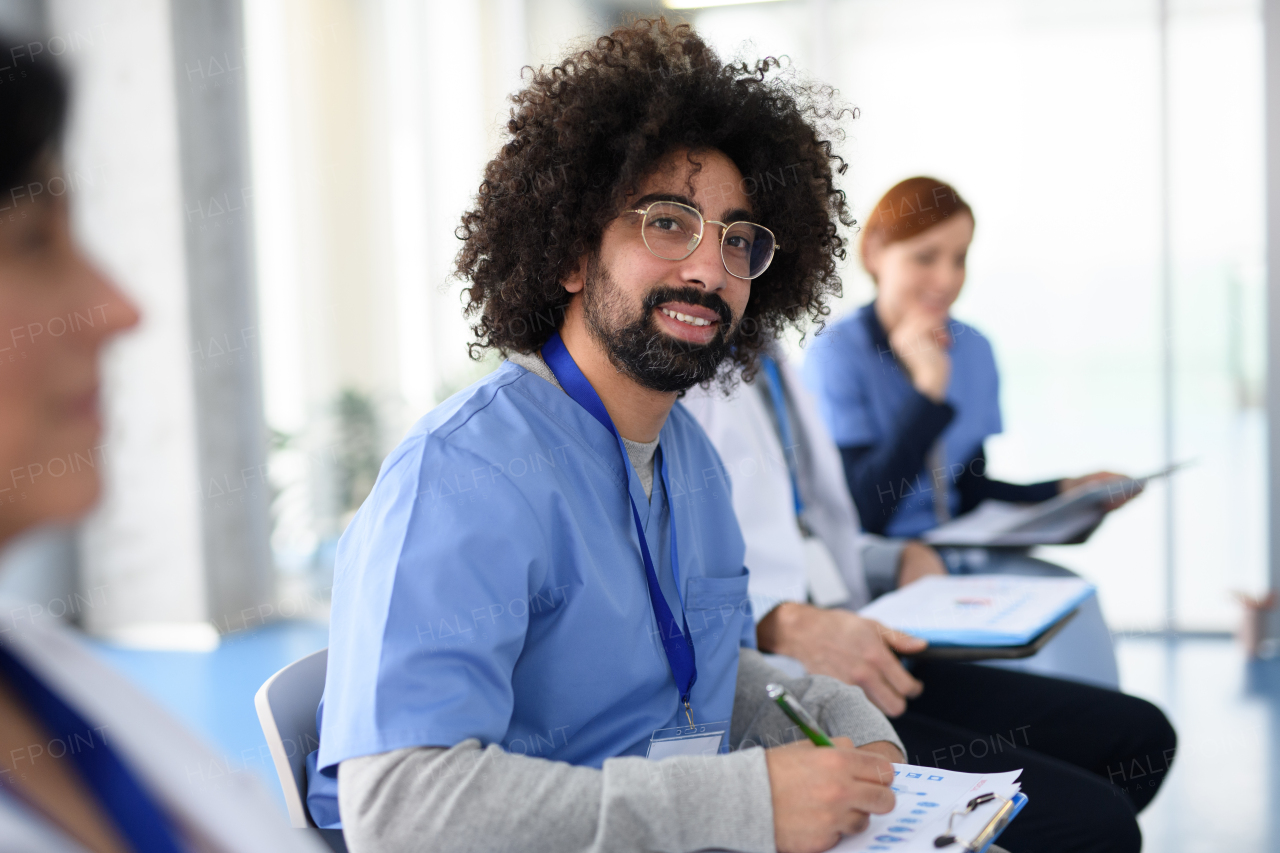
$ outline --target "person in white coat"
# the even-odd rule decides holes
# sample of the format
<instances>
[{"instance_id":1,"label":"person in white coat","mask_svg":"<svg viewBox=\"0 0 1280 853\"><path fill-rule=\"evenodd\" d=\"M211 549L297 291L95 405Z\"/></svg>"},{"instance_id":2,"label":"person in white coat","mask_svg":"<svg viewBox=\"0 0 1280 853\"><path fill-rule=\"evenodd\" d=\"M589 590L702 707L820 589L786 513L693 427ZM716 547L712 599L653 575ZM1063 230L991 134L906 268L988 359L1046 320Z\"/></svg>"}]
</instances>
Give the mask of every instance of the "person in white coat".
<instances>
[{"instance_id":1,"label":"person in white coat","mask_svg":"<svg viewBox=\"0 0 1280 853\"><path fill-rule=\"evenodd\" d=\"M813 397L785 359L775 354L751 383L740 383L729 397L716 389L692 388L683 402L712 440L732 476L734 508L746 537L751 596L760 631L770 636L804 603L855 611L878 596L930 574L949 573L935 550L918 541L864 533L844 481L839 451L823 423ZM1001 666L1118 689L1118 672L1110 635L1095 597L1088 599L1070 625L1034 657L1020 661L1001 662ZM899 713L908 691L888 691L896 679L883 672L866 672L864 688L885 712ZM883 635L895 652L917 652L922 644L903 635L860 627L856 648L884 647ZM843 651L807 649L806 656L823 655L819 672L835 666L847 682L851 672L867 668ZM1007 570L1014 574L1070 575L1069 570L1025 556ZM778 402L784 403L784 420L776 416ZM786 455L780 432L788 432ZM814 613L800 623L813 622Z\"/></svg>"},{"instance_id":2,"label":"person in white coat","mask_svg":"<svg viewBox=\"0 0 1280 853\"><path fill-rule=\"evenodd\" d=\"M744 536L759 649L792 659L792 665L857 685L892 719L911 763L980 773L1023 768L1023 788L1032 802L1000 839L1011 850L1137 851L1142 844L1135 816L1154 796L1164 771L1153 786L1122 788L1106 772L1135 757L1150 757L1167 771L1177 739L1164 714L1152 704L1117 691L1113 651L1096 602L1032 660L1039 670L1078 678L1074 681L1003 668L922 660L908 670L897 656L923 650L925 642L888 629L855 613L872 598L923 576L947 571L938 556L924 544L864 535L844 481L840 456L803 384L776 351L750 381L738 381L727 394L717 387L691 389L681 402L709 435L731 479L733 504Z\"/></svg>"},{"instance_id":3,"label":"person in white coat","mask_svg":"<svg viewBox=\"0 0 1280 853\"><path fill-rule=\"evenodd\" d=\"M193 770L217 760L210 750L96 656L72 629L30 617L26 606L0 607L0 849L8 853L115 853L151 851L321 851L319 841L292 829L249 773L211 781ZM101 487L99 466L85 463L102 444L99 404L99 357L105 343L139 321L135 307L87 261L71 236L65 194L58 194L58 144L67 100L62 78L51 62L38 61L0 34L0 50L16 65L0 85L0 393L0 549L22 533L48 523L73 521L94 505Z\"/></svg>"}]
</instances>

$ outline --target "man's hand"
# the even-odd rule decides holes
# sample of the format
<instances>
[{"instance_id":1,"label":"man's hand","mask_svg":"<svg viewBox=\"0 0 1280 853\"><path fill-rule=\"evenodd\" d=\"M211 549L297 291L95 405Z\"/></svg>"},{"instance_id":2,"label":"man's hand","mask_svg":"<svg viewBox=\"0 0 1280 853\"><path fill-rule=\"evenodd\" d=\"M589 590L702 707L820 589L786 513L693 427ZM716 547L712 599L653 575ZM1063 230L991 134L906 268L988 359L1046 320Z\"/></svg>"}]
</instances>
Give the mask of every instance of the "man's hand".
<instances>
[{"instance_id":1,"label":"man's hand","mask_svg":"<svg viewBox=\"0 0 1280 853\"><path fill-rule=\"evenodd\" d=\"M1117 484L1109 491L1106 506L1107 512L1118 508L1134 498L1143 491L1142 485L1134 484L1127 487L1121 485L1121 481L1128 480L1122 475L1107 471L1101 471L1076 478L1065 478L1059 482L1059 495L1079 486L1100 481L1115 480Z\"/></svg>"},{"instance_id":2,"label":"man's hand","mask_svg":"<svg viewBox=\"0 0 1280 853\"><path fill-rule=\"evenodd\" d=\"M949 572L937 551L921 542L913 540L906 543L901 553L899 566L897 587L901 588L928 575L947 575Z\"/></svg>"},{"instance_id":3,"label":"man's hand","mask_svg":"<svg viewBox=\"0 0 1280 853\"><path fill-rule=\"evenodd\" d=\"M800 661L810 673L827 675L863 689L869 699L887 716L895 717L906 711L906 700L920 694L924 686L903 668L893 652L914 653L926 648L927 642L893 630L849 611L822 608L787 601L771 611L757 626L758 645L762 651L787 655Z\"/></svg>"},{"instance_id":4,"label":"man's hand","mask_svg":"<svg viewBox=\"0 0 1280 853\"><path fill-rule=\"evenodd\" d=\"M939 326L936 319L923 314L913 314L903 318L889 334L890 347L907 372L914 387L922 394L936 403L942 403L945 399L951 372L951 362L949 351L952 341L946 325Z\"/></svg>"},{"instance_id":5,"label":"man's hand","mask_svg":"<svg viewBox=\"0 0 1280 853\"><path fill-rule=\"evenodd\" d=\"M834 738L835 748L817 748L808 740L766 750L766 758L772 795L776 847L779 853L819 853L833 847L843 834L852 834L867 828L870 814L883 814L892 810L896 799L890 788L893 778L892 764L876 750L857 749L848 738Z\"/></svg>"}]
</instances>

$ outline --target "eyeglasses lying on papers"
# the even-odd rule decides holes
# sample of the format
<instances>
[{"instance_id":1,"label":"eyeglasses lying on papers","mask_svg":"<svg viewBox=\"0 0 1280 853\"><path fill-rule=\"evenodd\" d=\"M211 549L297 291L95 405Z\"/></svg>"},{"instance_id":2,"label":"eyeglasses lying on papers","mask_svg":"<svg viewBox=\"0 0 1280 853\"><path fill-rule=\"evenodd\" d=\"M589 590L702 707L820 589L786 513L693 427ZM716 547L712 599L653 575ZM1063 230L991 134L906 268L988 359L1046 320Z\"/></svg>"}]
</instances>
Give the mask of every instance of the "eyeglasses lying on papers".
<instances>
[{"instance_id":1,"label":"eyeglasses lying on papers","mask_svg":"<svg viewBox=\"0 0 1280 853\"><path fill-rule=\"evenodd\" d=\"M1000 800L1003 804L990 821L972 841L962 844L964 850L975 851L983 850L1007 824L1012 817L1015 807L1015 801L990 793L985 793L971 799L963 809L954 810L948 820L947 832L935 838L934 843L935 848L944 848L956 843L958 840L953 831L954 823L957 817L963 817L971 813L980 806L995 800Z\"/></svg>"}]
</instances>

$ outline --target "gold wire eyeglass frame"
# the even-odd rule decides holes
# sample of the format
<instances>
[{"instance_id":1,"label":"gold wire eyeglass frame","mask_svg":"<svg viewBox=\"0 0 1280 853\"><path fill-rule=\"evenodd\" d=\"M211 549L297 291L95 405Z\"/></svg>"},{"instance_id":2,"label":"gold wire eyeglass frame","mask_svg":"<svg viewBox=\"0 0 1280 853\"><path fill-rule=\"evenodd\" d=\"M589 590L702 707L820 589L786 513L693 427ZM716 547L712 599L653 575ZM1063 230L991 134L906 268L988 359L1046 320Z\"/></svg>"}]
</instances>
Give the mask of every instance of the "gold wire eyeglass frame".
<instances>
[{"instance_id":1,"label":"gold wire eyeglass frame","mask_svg":"<svg viewBox=\"0 0 1280 853\"><path fill-rule=\"evenodd\" d=\"M665 201L656 201L643 208L628 211L641 216L641 237L646 247L654 256L664 260L680 261L688 258L701 244L706 224L718 225L721 229L720 244L720 258L725 269L732 277L753 280L766 272L771 263L777 247L776 237L772 231L765 226L745 221L738 221L727 223L715 220L706 220L697 209L679 202ZM696 216L701 224L696 240L691 241L692 246L681 258L667 258L661 255L650 246L644 228L644 223L653 207L663 205L681 208ZM749 225L766 233L772 242L769 255L758 273L747 276L740 276L730 270L724 255L724 241L730 227L737 224Z\"/></svg>"}]
</instances>

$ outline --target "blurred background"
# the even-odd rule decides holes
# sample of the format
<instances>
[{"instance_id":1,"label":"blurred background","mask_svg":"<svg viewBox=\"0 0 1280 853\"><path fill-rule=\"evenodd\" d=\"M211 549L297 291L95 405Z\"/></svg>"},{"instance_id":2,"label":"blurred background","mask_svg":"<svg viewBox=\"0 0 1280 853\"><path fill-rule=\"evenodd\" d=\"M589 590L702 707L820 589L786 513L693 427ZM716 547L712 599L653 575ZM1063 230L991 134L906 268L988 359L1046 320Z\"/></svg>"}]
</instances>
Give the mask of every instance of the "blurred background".
<instances>
[{"instance_id":1,"label":"blurred background","mask_svg":"<svg viewBox=\"0 0 1280 853\"><path fill-rule=\"evenodd\" d=\"M724 57L784 56L789 73L830 83L857 114L837 148L851 166L842 183L859 218L898 179L927 173L955 184L978 219L965 292L953 313L990 336L1001 370L1005 433L987 444L994 476L1026 482L1103 468L1143 475L1177 460L1195 463L1107 521L1086 545L1040 550L1094 582L1119 644L1125 688L1161 701L1183 730L1182 773L1227 776L1225 761L1245 760L1247 785L1228 792L1170 785L1143 819L1150 850L1277 850L1276 671L1245 660L1230 638L1245 612L1239 597L1263 597L1272 585L1276 523L1270 523L1267 398L1267 70L1280 54L1274 12L1264 0L796 0L743 3L625 0L174 0L0 0L0 27L29 37L28 51L60 55L75 84L66 162L76 224L95 257L144 308L145 324L110 356L109 430L100 456L111 483L102 506L80 529L38 531L5 556L0 591L40 613L81 623L141 679L161 683L159 659L128 658L125 647L192 653L230 647L240 634L304 622L279 655L323 647L335 542L403 432L435 404L497 365L468 359L459 283L450 278L457 224L500 140L522 66L547 64L631 16L660 13L692 23ZM870 300L873 288L853 256L841 269L846 288L835 317ZM1220 696L1222 707L1194 704L1198 694ZM212 716L198 724L225 741Z\"/></svg>"}]
</instances>

